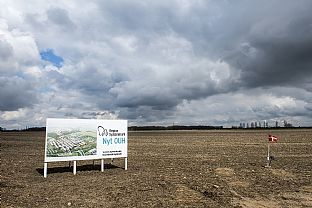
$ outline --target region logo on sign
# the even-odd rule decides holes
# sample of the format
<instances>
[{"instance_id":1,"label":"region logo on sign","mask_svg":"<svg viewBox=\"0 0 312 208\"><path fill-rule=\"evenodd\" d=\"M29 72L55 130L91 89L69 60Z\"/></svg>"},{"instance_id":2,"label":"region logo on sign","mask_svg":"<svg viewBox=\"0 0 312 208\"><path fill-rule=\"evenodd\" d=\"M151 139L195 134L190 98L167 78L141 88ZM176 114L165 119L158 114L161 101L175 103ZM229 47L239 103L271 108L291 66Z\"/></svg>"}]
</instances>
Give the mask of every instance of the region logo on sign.
<instances>
[{"instance_id":1,"label":"region logo on sign","mask_svg":"<svg viewBox=\"0 0 312 208\"><path fill-rule=\"evenodd\" d=\"M102 126L98 126L98 135L101 136L107 136L108 134L108 130L106 129Z\"/></svg>"}]
</instances>

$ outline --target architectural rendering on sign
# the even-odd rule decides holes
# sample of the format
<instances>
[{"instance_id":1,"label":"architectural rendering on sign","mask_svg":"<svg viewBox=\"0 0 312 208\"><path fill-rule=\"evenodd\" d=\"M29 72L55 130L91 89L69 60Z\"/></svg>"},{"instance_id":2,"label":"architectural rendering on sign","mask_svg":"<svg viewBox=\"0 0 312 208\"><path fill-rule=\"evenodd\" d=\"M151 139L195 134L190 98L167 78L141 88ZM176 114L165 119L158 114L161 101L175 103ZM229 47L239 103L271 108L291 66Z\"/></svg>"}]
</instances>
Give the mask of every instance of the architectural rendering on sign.
<instances>
[{"instance_id":1,"label":"architectural rendering on sign","mask_svg":"<svg viewBox=\"0 0 312 208\"><path fill-rule=\"evenodd\" d=\"M74 156L79 156L96 155L96 139L97 141L96 132L93 130L87 131L83 131L78 129L74 130L67 130L63 131L62 129L52 132L47 132L47 156L50 157Z\"/></svg>"},{"instance_id":2,"label":"architectural rendering on sign","mask_svg":"<svg viewBox=\"0 0 312 208\"><path fill-rule=\"evenodd\" d=\"M62 161L89 160L108 158L116 158L120 157L127 158L127 148L128 144L127 137L127 120L107 120L85 119L58 119L48 118L47 121L46 133L45 162Z\"/></svg>"}]
</instances>

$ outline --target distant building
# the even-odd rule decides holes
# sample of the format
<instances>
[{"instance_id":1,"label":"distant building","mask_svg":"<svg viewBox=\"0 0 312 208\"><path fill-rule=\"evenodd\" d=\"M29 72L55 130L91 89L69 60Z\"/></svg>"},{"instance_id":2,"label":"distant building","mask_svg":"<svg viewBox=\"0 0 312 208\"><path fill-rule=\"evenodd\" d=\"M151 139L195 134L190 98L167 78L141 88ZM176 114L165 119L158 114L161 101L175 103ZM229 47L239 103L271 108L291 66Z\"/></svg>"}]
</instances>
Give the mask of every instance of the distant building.
<instances>
[{"instance_id":1,"label":"distant building","mask_svg":"<svg viewBox=\"0 0 312 208\"><path fill-rule=\"evenodd\" d=\"M284 122L284 127L289 128L289 127L293 127L294 126L290 123L288 123L285 119Z\"/></svg>"}]
</instances>

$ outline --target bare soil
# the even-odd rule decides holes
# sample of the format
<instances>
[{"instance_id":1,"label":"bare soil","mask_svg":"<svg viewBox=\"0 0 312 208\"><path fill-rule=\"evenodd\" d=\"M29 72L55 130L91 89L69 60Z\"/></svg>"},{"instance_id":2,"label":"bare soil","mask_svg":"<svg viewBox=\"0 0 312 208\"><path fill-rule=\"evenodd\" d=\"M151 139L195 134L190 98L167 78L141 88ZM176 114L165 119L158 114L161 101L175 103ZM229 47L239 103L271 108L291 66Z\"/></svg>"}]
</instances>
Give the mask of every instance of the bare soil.
<instances>
[{"instance_id":1,"label":"bare soil","mask_svg":"<svg viewBox=\"0 0 312 208\"><path fill-rule=\"evenodd\" d=\"M110 160L106 161L104 173L100 171L100 160L93 165L93 161L77 161L77 175L73 175L72 171L67 162L49 163L48 178L43 178L43 171L45 132L1 132L1 175L0 179L1 207L264 207L312 207L312 129L288 130L268 130L248 130L184 131L163 131L129 132L128 147L128 170L124 171L124 159L115 159L113 164L109 164ZM280 138L278 142L271 145L271 151L275 158L270 169L266 167L267 143L268 132Z\"/></svg>"}]
</instances>

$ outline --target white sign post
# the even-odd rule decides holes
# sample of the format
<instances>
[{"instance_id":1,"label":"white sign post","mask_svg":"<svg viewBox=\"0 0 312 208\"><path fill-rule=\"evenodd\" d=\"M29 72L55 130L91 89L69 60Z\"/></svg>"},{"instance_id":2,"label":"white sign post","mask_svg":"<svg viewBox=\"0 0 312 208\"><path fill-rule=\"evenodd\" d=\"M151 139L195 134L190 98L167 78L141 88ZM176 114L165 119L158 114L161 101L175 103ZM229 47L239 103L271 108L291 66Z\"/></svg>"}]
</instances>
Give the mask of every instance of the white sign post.
<instances>
[{"instance_id":1,"label":"white sign post","mask_svg":"<svg viewBox=\"0 0 312 208\"><path fill-rule=\"evenodd\" d=\"M84 119L57 119L47 118L46 131L45 153L44 166L44 177L47 177L48 162L69 161L69 162L73 161L73 173L76 174L76 166L78 160L90 160L101 159L101 171L104 172L104 158L125 158L125 170L127 170L127 149L128 145L127 124L127 120L106 120Z\"/></svg>"}]
</instances>

